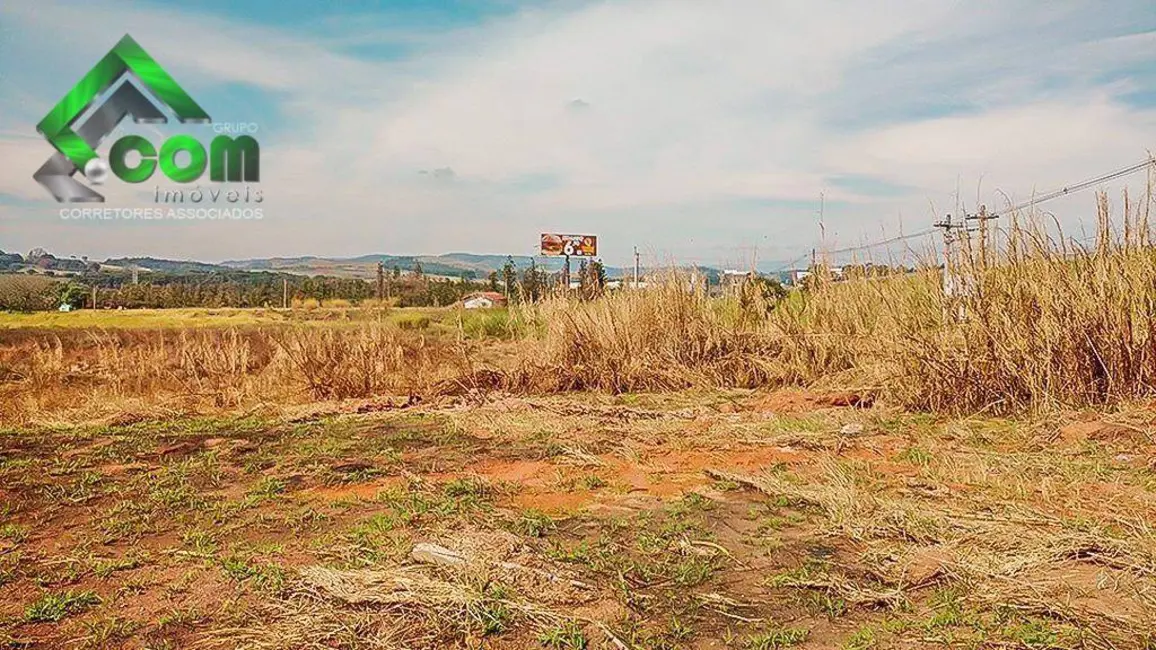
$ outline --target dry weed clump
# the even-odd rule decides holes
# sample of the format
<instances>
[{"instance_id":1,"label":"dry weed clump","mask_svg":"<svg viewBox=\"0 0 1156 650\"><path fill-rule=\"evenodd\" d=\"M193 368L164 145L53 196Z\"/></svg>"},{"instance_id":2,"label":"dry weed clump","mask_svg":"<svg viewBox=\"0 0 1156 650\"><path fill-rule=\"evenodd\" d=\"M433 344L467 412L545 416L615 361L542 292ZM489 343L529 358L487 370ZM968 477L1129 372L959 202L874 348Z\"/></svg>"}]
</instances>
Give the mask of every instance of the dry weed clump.
<instances>
[{"instance_id":1,"label":"dry weed clump","mask_svg":"<svg viewBox=\"0 0 1156 650\"><path fill-rule=\"evenodd\" d=\"M456 531L448 547L425 543L415 544L408 563L364 569L341 570L322 566L300 567L285 598L271 601L247 626L219 631L207 639L208 645L255 650L286 647L305 648L358 647L377 648L432 648L456 645L451 639L468 638L478 642L486 636L511 632L520 627L542 629L573 620L563 612L577 604L586 603L601 593L595 587L566 578L569 574L551 565L539 569L543 561L515 535L468 529ZM436 558L421 554L423 547L437 550Z\"/></svg>"},{"instance_id":2,"label":"dry weed clump","mask_svg":"<svg viewBox=\"0 0 1156 650\"><path fill-rule=\"evenodd\" d=\"M911 331L904 363L896 370L895 383L904 402L918 408L961 411L988 408L1003 411L1037 408L1098 405L1151 396L1156 377L1156 251L1150 246L1147 202L1140 204L1125 199L1121 231L1112 229L1107 197L1098 197L1099 226L1094 244L1086 247L1073 244L1038 227L1015 225L1003 235L999 259L981 247L965 247L951 268L968 290L943 298L947 317L939 331Z\"/></svg>"},{"instance_id":3,"label":"dry weed clump","mask_svg":"<svg viewBox=\"0 0 1156 650\"><path fill-rule=\"evenodd\" d=\"M1012 222L1009 228L963 240L944 266L899 276L840 282L819 282L799 300L787 303L771 316L771 324L781 337L780 361L788 378L807 383L834 372L853 370L860 382L881 386L886 396L911 409L953 413L984 411L1004 413L1035 409L1093 406L1151 397L1156 378L1156 251L1150 245L1148 214L1151 196L1139 203L1125 198L1120 228L1113 229L1107 197L1098 197L1099 224L1094 245L1077 245L1039 223Z\"/></svg>"},{"instance_id":4,"label":"dry weed clump","mask_svg":"<svg viewBox=\"0 0 1156 650\"><path fill-rule=\"evenodd\" d=\"M697 385L752 387L765 383L776 374L770 344L758 327L744 323L742 318L728 312L725 305L707 296L705 288L677 275L668 277L649 290L617 292L589 302L566 297L554 297L524 310L520 317L539 326L522 328L540 333L538 344L527 349L516 381L533 390L603 390L613 392L677 389Z\"/></svg>"},{"instance_id":5,"label":"dry weed clump","mask_svg":"<svg viewBox=\"0 0 1156 650\"><path fill-rule=\"evenodd\" d=\"M282 333L275 339L294 370L292 374L304 380L314 399L336 399L368 396L388 391L423 392L443 375L442 370L452 353L448 345L422 335L409 333L396 327L366 326L350 330L338 330L327 328L295 328Z\"/></svg>"},{"instance_id":6,"label":"dry weed clump","mask_svg":"<svg viewBox=\"0 0 1156 650\"><path fill-rule=\"evenodd\" d=\"M1021 220L962 242L943 265L930 261L913 272L836 280L821 271L805 287L779 299L757 293L716 298L687 276L669 275L647 290L614 291L592 301L560 296L516 309L512 320L497 316L462 320L460 340L468 330L519 339L513 358L483 367L475 365L458 340L388 323L302 324L271 328L101 332L25 341L0 348L0 410L25 414L66 404L162 395L223 408L264 401L344 399L391 392L461 394L511 389L526 392L593 390L612 392L673 390L691 387L748 387L821 384L868 389L883 399L914 410L956 413L1000 413L1116 404L1156 396L1156 260L1148 218L1152 192L1139 201L1124 200L1122 217L1113 222L1107 197L1099 197L1096 241L1077 245L1052 228Z\"/></svg>"},{"instance_id":7,"label":"dry weed clump","mask_svg":"<svg viewBox=\"0 0 1156 650\"><path fill-rule=\"evenodd\" d=\"M827 515L830 534L857 542L863 550L859 566L846 566L844 571L805 572L778 577L776 585L827 591L851 603L900 607L911 600L914 591L951 579L969 587L971 597L985 605L1038 613L1087 627L1103 641L1138 634L1156 635L1156 603L1151 596L1156 587L1156 544L1147 526L1129 526L1126 514L1109 513L1114 524L1079 518L1061 518L1025 505L968 496L938 497L932 508L923 496L900 497L863 485L852 468L829 458L820 462L823 476L803 484L772 473L750 476L707 469L709 475L748 486L768 495L818 507Z\"/></svg>"},{"instance_id":8,"label":"dry weed clump","mask_svg":"<svg viewBox=\"0 0 1156 650\"><path fill-rule=\"evenodd\" d=\"M30 338L0 351L0 363L6 371L0 390L0 410L14 422L73 408L93 413L109 412L140 401L182 409L231 408L261 403L365 397L390 392L417 394L439 379L454 375L461 353L450 341L438 341L386 324L366 323L353 326L334 327L303 325L276 328L90 331Z\"/></svg>"}]
</instances>

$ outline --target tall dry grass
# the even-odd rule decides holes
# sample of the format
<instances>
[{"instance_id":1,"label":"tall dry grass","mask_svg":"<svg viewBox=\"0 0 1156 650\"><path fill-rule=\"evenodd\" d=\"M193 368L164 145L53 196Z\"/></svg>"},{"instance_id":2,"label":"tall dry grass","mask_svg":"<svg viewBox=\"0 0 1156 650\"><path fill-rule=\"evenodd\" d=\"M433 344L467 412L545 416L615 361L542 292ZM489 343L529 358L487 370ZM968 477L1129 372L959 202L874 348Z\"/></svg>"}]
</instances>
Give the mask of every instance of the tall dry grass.
<instances>
[{"instance_id":1,"label":"tall dry grass","mask_svg":"<svg viewBox=\"0 0 1156 650\"><path fill-rule=\"evenodd\" d=\"M521 316L538 324L539 343L522 367L523 384L555 389L650 390L694 385L737 386L823 383L871 388L907 408L954 412L1002 412L1096 405L1156 396L1156 259L1148 219L1152 198L1151 191L1138 201L1125 198L1114 221L1107 197L1097 199L1098 227L1094 243L1079 245L1042 221L1024 218L960 243L944 268L929 263L912 273L838 281L820 276L804 290L794 293L767 312L735 309L734 300L709 299L699 288L687 288L685 279L668 281L655 290L624 292L590 302L555 297ZM956 290L944 291L946 273Z\"/></svg>"},{"instance_id":2,"label":"tall dry grass","mask_svg":"<svg viewBox=\"0 0 1156 650\"><path fill-rule=\"evenodd\" d=\"M563 296L552 297L536 305L524 307L517 317L522 331L536 333L536 345L527 347L515 382L535 390L606 390L615 392L675 389L698 384L757 386L773 378L775 370L768 340L754 329L743 325L744 317L729 306L707 296L705 288L686 277L671 275L647 291L620 291L589 301Z\"/></svg>"},{"instance_id":3,"label":"tall dry grass","mask_svg":"<svg viewBox=\"0 0 1156 650\"><path fill-rule=\"evenodd\" d=\"M0 350L0 366L4 381L0 382L0 414L4 422L27 422L47 415L80 412L94 416L143 408L164 408L186 411L365 397L383 394L411 394L425 392L434 382L458 375L457 366L465 353L460 341L430 337L386 323L366 323L350 326L298 325L274 328L202 328L182 330L138 330L71 332L31 338Z\"/></svg>"},{"instance_id":4,"label":"tall dry grass","mask_svg":"<svg viewBox=\"0 0 1156 650\"><path fill-rule=\"evenodd\" d=\"M1077 243L1037 222L1017 223L995 235L994 243L965 245L948 269L964 289L956 295L937 294L920 313L927 325L915 328L910 321L900 324L901 338L889 346L900 354L884 376L892 392L910 406L933 410L971 411L980 409L1007 410L1097 405L1153 396L1156 385L1156 249L1152 248L1148 221L1151 195L1134 202L1125 195L1115 227L1107 196L1100 195L1097 202L1098 226L1092 243Z\"/></svg>"},{"instance_id":5,"label":"tall dry grass","mask_svg":"<svg viewBox=\"0 0 1156 650\"><path fill-rule=\"evenodd\" d=\"M347 330L300 328L288 330L278 339L278 344L290 363L294 376L303 379L314 399L335 399L368 396L390 391L423 392L444 376L446 367L452 365L448 346L426 336L412 334L399 327L374 326Z\"/></svg>"},{"instance_id":6,"label":"tall dry grass","mask_svg":"<svg viewBox=\"0 0 1156 650\"><path fill-rule=\"evenodd\" d=\"M869 389L907 408L940 412L1005 412L1099 405L1156 396L1156 257L1148 221L1152 192L1137 201L1125 198L1114 217L1106 196L1097 199L1098 227L1094 239L1078 244L1045 223L1024 218L961 244L944 267L926 263L916 272L838 281L823 276L776 303L757 292L715 299L688 278L673 275L644 291L619 291L591 301L559 296L503 314L463 316L453 332L406 326L407 320L239 329L204 328L169 331L72 332L0 347L0 415L27 418L40 411L139 399L228 407L265 402L324 400L397 393L443 392L447 385L475 392L501 388L525 391L657 391L689 387L809 385ZM484 334L492 350L502 349L497 369L482 366L465 345L471 329ZM492 337L518 339L503 348ZM945 273L956 290L944 291Z\"/></svg>"},{"instance_id":7,"label":"tall dry grass","mask_svg":"<svg viewBox=\"0 0 1156 650\"><path fill-rule=\"evenodd\" d=\"M1098 225L1093 244L1081 245L1039 220L1016 219L1008 227L961 241L943 268L926 268L912 275L841 282L819 282L803 298L776 311L768 321L773 335L782 342L779 357L786 378L803 384L842 372L860 383L878 386L885 396L913 409L956 412L999 412L1097 405L1153 396L1156 375L1156 251L1150 245L1149 196L1140 201L1124 200L1114 226L1107 196L1097 200Z\"/></svg>"}]
</instances>

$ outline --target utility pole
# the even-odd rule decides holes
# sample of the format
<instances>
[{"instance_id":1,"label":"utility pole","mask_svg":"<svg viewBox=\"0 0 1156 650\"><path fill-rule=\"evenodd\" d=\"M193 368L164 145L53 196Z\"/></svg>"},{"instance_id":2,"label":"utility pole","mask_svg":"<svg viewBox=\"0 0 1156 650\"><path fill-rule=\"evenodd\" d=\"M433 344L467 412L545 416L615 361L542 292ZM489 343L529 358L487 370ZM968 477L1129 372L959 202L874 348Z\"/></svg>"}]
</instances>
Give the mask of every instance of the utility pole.
<instances>
[{"instance_id":1,"label":"utility pole","mask_svg":"<svg viewBox=\"0 0 1156 650\"><path fill-rule=\"evenodd\" d=\"M964 224L952 222L952 214L947 214L944 219L934 223L934 227L942 229L944 242L943 251L943 257L945 270L950 262L952 247L955 240L954 231L964 227Z\"/></svg>"},{"instance_id":2,"label":"utility pole","mask_svg":"<svg viewBox=\"0 0 1156 650\"><path fill-rule=\"evenodd\" d=\"M980 258L981 266L986 263L986 220L997 218L997 215L988 214L985 206L981 205L979 215L969 215L965 212L962 220L953 221L951 214L946 215L944 219L934 223L934 227L943 229L944 239L944 259L943 288L944 294L952 304L972 290L970 277L965 275L961 276L955 273L955 244L961 240L957 233L962 233L965 243L970 245L969 233L979 230L982 235ZM950 316L962 319L965 315L964 307L961 303ZM971 221L980 221L978 226L972 225Z\"/></svg>"},{"instance_id":3,"label":"utility pole","mask_svg":"<svg viewBox=\"0 0 1156 650\"><path fill-rule=\"evenodd\" d=\"M633 252L634 256L634 288L638 289L640 278L640 268L639 253L636 245Z\"/></svg>"},{"instance_id":4,"label":"utility pole","mask_svg":"<svg viewBox=\"0 0 1156 650\"><path fill-rule=\"evenodd\" d=\"M944 219L934 223L934 227L942 229L944 242L943 249L943 264L942 287L943 293L949 305L953 305L958 294L958 287L952 271L953 264L952 251L955 240L955 230L964 227L964 224L953 222L951 214L947 214ZM946 311L946 318L956 318L963 315L959 312L948 307Z\"/></svg>"},{"instance_id":5,"label":"utility pole","mask_svg":"<svg viewBox=\"0 0 1156 650\"><path fill-rule=\"evenodd\" d=\"M962 233L966 239L969 233L979 231L981 235L981 262L986 260L985 252L987 243L987 221L997 219L998 215L988 213L985 205L981 205L978 214L970 214L964 213L963 221L953 221L951 213L947 215L944 219L933 224L937 228L943 229L944 235L944 257L945 265L949 262L952 255L953 247L960 239L955 233ZM977 226L969 222L978 222Z\"/></svg>"},{"instance_id":6,"label":"utility pole","mask_svg":"<svg viewBox=\"0 0 1156 650\"><path fill-rule=\"evenodd\" d=\"M287 278L283 278L283 309L288 309L288 297Z\"/></svg>"},{"instance_id":7,"label":"utility pole","mask_svg":"<svg viewBox=\"0 0 1156 650\"><path fill-rule=\"evenodd\" d=\"M986 224L989 220L998 218L998 215L987 213L986 206L981 204L978 214L965 216L967 220L978 221L978 230L980 233L980 243L981 247L980 254L981 267L986 267L987 261L988 235L988 229ZM970 233L973 229L968 230Z\"/></svg>"},{"instance_id":8,"label":"utility pole","mask_svg":"<svg viewBox=\"0 0 1156 650\"><path fill-rule=\"evenodd\" d=\"M93 284L92 289L92 297L91 301L92 309L97 309L97 286Z\"/></svg>"},{"instance_id":9,"label":"utility pole","mask_svg":"<svg viewBox=\"0 0 1156 650\"><path fill-rule=\"evenodd\" d=\"M134 285L138 284L139 276L138 278L139 268L135 265L131 266L132 278L132 282Z\"/></svg>"},{"instance_id":10,"label":"utility pole","mask_svg":"<svg viewBox=\"0 0 1156 650\"><path fill-rule=\"evenodd\" d=\"M564 291L568 292L570 287L570 257L567 253L564 258L564 269L562 275Z\"/></svg>"}]
</instances>

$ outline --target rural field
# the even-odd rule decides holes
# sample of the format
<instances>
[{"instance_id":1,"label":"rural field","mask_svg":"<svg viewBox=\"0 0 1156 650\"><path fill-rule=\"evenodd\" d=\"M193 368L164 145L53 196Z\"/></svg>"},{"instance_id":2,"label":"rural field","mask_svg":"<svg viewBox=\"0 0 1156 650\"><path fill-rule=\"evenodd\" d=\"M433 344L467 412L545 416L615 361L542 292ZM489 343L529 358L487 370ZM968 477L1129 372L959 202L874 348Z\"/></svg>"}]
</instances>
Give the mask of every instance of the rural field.
<instances>
[{"instance_id":1,"label":"rural field","mask_svg":"<svg viewBox=\"0 0 1156 650\"><path fill-rule=\"evenodd\" d=\"M706 648L1156 648L1156 257L1148 237L1147 209L1125 201L1120 231L1108 227L1108 201L1102 198L1100 238L1083 248L1029 227L999 234L999 247L965 247L947 270L967 290L944 294L941 269L831 280L822 273L781 299L752 289L715 299L675 276L661 286L585 299L561 296L495 311L377 308L138 311L0 315L0 648L602 648L617 649Z\"/></svg>"}]
</instances>

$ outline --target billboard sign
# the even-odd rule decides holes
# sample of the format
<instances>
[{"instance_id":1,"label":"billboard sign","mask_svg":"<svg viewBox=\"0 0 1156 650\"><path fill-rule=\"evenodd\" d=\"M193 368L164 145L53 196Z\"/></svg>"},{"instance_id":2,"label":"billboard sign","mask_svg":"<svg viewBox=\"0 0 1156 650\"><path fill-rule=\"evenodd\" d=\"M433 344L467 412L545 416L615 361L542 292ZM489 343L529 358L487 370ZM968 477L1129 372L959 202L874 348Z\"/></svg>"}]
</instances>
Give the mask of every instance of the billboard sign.
<instances>
[{"instance_id":1,"label":"billboard sign","mask_svg":"<svg viewBox=\"0 0 1156 650\"><path fill-rule=\"evenodd\" d=\"M593 257L597 256L597 237L593 235L585 235L542 233L540 250L542 256L562 256Z\"/></svg>"}]
</instances>

